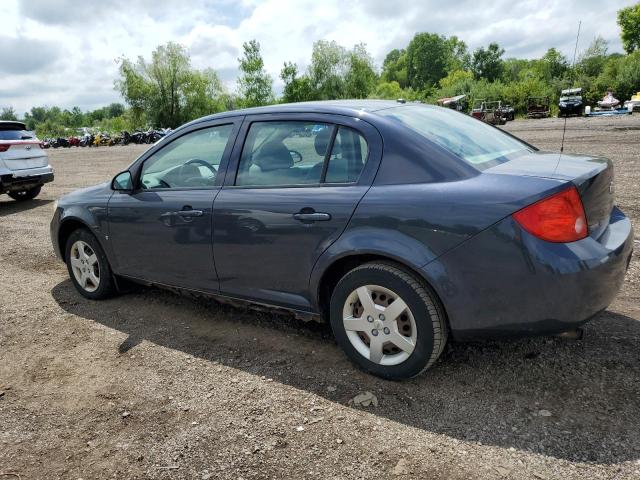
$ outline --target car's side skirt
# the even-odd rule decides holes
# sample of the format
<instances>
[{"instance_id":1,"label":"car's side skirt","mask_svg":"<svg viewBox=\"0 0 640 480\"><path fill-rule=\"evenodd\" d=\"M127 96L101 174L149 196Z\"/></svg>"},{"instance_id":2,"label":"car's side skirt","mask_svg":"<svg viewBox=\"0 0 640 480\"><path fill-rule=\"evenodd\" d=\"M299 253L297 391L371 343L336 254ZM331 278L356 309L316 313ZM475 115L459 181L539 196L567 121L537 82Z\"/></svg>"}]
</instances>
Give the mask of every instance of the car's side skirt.
<instances>
[{"instance_id":1,"label":"car's side skirt","mask_svg":"<svg viewBox=\"0 0 640 480\"><path fill-rule=\"evenodd\" d=\"M266 303L262 301L258 301L248 298L242 298L218 292L213 292L187 288L150 281L134 277L128 275L116 274L116 284L119 277L137 284L151 287L155 287L181 294L191 294L198 297L212 298L220 303L227 304L234 306L248 306L260 311L266 311L272 313L289 314L304 321L312 321L323 322L322 317L319 313L282 305Z\"/></svg>"}]
</instances>

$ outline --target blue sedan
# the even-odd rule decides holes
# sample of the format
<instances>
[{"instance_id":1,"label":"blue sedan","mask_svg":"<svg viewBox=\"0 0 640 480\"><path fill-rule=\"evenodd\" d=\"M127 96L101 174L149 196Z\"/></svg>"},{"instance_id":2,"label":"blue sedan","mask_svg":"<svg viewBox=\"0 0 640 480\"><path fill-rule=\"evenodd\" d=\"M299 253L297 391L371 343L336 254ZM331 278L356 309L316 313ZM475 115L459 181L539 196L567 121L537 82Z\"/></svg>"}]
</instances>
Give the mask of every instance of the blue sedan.
<instances>
[{"instance_id":1,"label":"blue sedan","mask_svg":"<svg viewBox=\"0 0 640 480\"><path fill-rule=\"evenodd\" d=\"M605 158L544 152L500 130L450 109L407 103L363 100L301 103L227 112L205 117L182 126L153 146L110 182L69 194L58 201L51 225L52 242L80 295L97 300L116 294L126 281L175 288L292 311L298 315L329 320L338 344L358 367L389 380L413 377L434 364L448 340L551 334L573 330L607 307L619 291L632 254L633 234L630 222L614 204L612 163Z\"/></svg>"}]
</instances>

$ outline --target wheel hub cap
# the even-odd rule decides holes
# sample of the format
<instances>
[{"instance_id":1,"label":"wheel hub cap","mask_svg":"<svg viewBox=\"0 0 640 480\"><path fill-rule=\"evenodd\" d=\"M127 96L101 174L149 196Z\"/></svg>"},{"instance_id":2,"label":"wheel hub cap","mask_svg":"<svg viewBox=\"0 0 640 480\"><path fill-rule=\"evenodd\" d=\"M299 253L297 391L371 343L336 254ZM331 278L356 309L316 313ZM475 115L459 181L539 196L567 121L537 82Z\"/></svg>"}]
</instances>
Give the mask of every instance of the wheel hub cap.
<instances>
[{"instance_id":1,"label":"wheel hub cap","mask_svg":"<svg viewBox=\"0 0 640 480\"><path fill-rule=\"evenodd\" d=\"M387 288L375 285L366 285L355 290L348 296L343 308L343 324L350 342L359 353L369 360L377 364L388 366L397 365L407 360L415 348L417 337L417 330L415 320L408 306L400 296Z\"/></svg>"},{"instance_id":2,"label":"wheel hub cap","mask_svg":"<svg viewBox=\"0 0 640 480\"><path fill-rule=\"evenodd\" d=\"M98 289L100 282L100 271L99 264L96 253L93 250L90 245L83 241L79 240L72 245L70 252L70 259L71 269L75 279L82 289L88 292L93 292Z\"/></svg>"}]
</instances>

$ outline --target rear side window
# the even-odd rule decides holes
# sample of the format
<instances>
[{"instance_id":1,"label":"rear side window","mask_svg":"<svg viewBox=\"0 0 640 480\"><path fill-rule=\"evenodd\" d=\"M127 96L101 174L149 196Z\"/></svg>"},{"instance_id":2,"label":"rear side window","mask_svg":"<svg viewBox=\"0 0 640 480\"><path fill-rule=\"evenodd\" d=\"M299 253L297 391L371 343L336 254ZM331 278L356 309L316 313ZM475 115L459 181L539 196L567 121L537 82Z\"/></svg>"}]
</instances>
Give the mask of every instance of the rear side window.
<instances>
[{"instance_id":1,"label":"rear side window","mask_svg":"<svg viewBox=\"0 0 640 480\"><path fill-rule=\"evenodd\" d=\"M36 136L33 132L24 130L0 130L0 140L31 140L36 138Z\"/></svg>"},{"instance_id":2,"label":"rear side window","mask_svg":"<svg viewBox=\"0 0 640 480\"><path fill-rule=\"evenodd\" d=\"M366 161L368 154L368 147L366 141L359 133L352 129L340 126L338 130L329 161L325 181L327 183L352 183L357 182Z\"/></svg>"},{"instance_id":3,"label":"rear side window","mask_svg":"<svg viewBox=\"0 0 640 480\"><path fill-rule=\"evenodd\" d=\"M527 145L491 126L474 118L446 108L415 105L408 105L381 110L377 113L383 116L388 117L406 126L431 141L445 148L479 170L483 170L510 160L524 153L533 151Z\"/></svg>"},{"instance_id":4,"label":"rear side window","mask_svg":"<svg viewBox=\"0 0 640 480\"><path fill-rule=\"evenodd\" d=\"M250 128L243 148L235 184L241 186L264 186L317 185L323 183L352 183L357 181L366 161L368 150L366 142L362 136L354 130L325 123L290 121L254 122Z\"/></svg>"}]
</instances>

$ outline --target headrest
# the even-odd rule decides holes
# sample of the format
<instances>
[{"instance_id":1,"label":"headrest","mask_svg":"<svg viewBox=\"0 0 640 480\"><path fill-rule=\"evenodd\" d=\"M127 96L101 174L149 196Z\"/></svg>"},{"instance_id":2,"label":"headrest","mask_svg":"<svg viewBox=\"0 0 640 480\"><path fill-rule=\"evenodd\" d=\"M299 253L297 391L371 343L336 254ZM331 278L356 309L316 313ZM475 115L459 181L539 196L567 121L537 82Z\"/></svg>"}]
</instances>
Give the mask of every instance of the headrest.
<instances>
[{"instance_id":1,"label":"headrest","mask_svg":"<svg viewBox=\"0 0 640 480\"><path fill-rule=\"evenodd\" d=\"M253 164L258 166L263 171L268 171L291 168L293 165L293 159L287 147L279 140L272 140L261 147L259 151L254 154Z\"/></svg>"}]
</instances>

